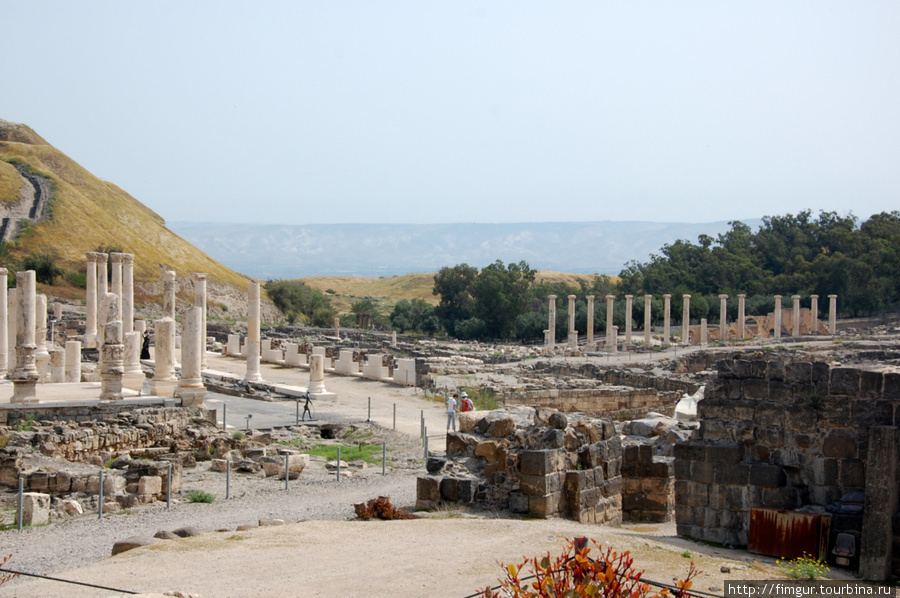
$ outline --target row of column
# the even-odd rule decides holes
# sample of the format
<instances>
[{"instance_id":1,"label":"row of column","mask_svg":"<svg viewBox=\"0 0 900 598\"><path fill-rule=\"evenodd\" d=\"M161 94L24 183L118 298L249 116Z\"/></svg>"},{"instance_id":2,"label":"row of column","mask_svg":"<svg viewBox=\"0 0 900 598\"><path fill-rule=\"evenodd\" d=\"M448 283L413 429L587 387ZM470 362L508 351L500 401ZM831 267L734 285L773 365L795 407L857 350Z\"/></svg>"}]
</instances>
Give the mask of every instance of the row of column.
<instances>
[{"instance_id":1,"label":"row of column","mask_svg":"<svg viewBox=\"0 0 900 598\"><path fill-rule=\"evenodd\" d=\"M618 329L613 323L615 295L606 295L606 346L615 352L618 338ZM551 347L555 346L556 313L556 295L548 295L549 319L548 328L545 332L546 346ZM689 339L690 311L691 294L684 294L681 324L681 334L682 342L687 343ZM575 328L575 295L568 295L568 310L569 318L568 341L569 346L577 346L577 332ZM653 295L647 294L644 298L644 344L649 347L651 340L651 308ZM745 294L738 294L738 304L737 337L741 339L746 338ZM719 337L723 342L727 337L727 294L719 294L720 308ZM633 295L625 295L626 304L625 313L625 343L630 345L632 340L632 317ZM671 294L664 294L664 329L663 333L666 345L671 337ZM593 343L594 320L594 295L587 295L587 344ZM792 337L798 337L800 333L800 295L793 295L792 324ZM774 338L781 338L782 316L781 295L775 295L774 324ZM836 332L836 305L837 295L831 294L829 298L829 318L828 329L833 336ZM812 329L818 331L818 295L812 294L810 298L811 302L810 309L813 318Z\"/></svg>"}]
</instances>

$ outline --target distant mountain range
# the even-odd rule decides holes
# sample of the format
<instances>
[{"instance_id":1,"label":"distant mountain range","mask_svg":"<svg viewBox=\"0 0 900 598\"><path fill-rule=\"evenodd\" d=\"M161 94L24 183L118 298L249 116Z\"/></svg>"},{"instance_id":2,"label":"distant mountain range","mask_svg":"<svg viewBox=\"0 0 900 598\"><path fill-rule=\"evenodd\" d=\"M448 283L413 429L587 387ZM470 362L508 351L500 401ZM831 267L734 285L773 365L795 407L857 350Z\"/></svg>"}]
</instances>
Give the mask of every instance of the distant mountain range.
<instances>
[{"instance_id":1,"label":"distant mountain range","mask_svg":"<svg viewBox=\"0 0 900 598\"><path fill-rule=\"evenodd\" d=\"M594 222L485 224L374 224L274 225L168 222L168 228L231 269L261 279L288 279L321 276L377 277L436 271L442 267L464 263L481 268L499 259L506 263L524 260L534 269L579 273L618 274L629 260L645 261L665 244L684 239L695 242L700 234L715 236L730 229L727 222L691 223L618 222ZM755 230L762 221L755 219L742 221Z\"/></svg>"}]
</instances>

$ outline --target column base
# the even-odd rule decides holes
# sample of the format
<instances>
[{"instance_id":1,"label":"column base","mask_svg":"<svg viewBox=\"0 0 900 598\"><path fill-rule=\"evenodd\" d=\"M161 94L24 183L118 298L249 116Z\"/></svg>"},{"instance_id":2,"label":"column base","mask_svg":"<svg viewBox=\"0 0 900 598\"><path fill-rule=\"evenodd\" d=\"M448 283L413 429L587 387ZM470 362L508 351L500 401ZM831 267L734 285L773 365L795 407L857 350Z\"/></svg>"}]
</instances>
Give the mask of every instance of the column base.
<instances>
[{"instance_id":1,"label":"column base","mask_svg":"<svg viewBox=\"0 0 900 598\"><path fill-rule=\"evenodd\" d=\"M122 378L122 386L127 389L141 393L146 378L145 374L140 370L136 372L126 372Z\"/></svg>"},{"instance_id":2,"label":"column base","mask_svg":"<svg viewBox=\"0 0 900 598\"><path fill-rule=\"evenodd\" d=\"M320 400L324 399L329 400L333 400L337 398L337 393L329 392L323 390L319 392L315 392L311 391L308 393L311 399Z\"/></svg>"},{"instance_id":3,"label":"column base","mask_svg":"<svg viewBox=\"0 0 900 598\"><path fill-rule=\"evenodd\" d=\"M174 397L182 399L182 408L194 408L202 406L204 402L204 398L208 392L205 386L197 386L183 387L179 386L174 389Z\"/></svg>"},{"instance_id":4,"label":"column base","mask_svg":"<svg viewBox=\"0 0 900 598\"><path fill-rule=\"evenodd\" d=\"M178 380L150 380L149 385L150 394L153 396L166 397L172 397L178 384Z\"/></svg>"},{"instance_id":5,"label":"column base","mask_svg":"<svg viewBox=\"0 0 900 598\"><path fill-rule=\"evenodd\" d=\"M18 381L14 380L14 393L10 400L11 403L24 404L38 403L39 401L36 395L36 381L31 380L27 381Z\"/></svg>"}]
</instances>

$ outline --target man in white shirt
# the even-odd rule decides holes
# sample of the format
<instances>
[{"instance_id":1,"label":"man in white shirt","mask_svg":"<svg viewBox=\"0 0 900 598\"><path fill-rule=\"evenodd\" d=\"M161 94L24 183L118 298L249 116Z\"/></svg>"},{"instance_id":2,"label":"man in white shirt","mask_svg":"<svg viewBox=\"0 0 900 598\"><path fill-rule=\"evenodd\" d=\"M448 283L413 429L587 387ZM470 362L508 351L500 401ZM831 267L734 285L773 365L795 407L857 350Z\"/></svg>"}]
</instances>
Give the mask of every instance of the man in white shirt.
<instances>
[{"instance_id":1,"label":"man in white shirt","mask_svg":"<svg viewBox=\"0 0 900 598\"><path fill-rule=\"evenodd\" d=\"M453 431L456 432L456 422L457 400L457 396L455 393L452 397L448 397L446 404L447 404L447 432L449 432L452 426Z\"/></svg>"}]
</instances>

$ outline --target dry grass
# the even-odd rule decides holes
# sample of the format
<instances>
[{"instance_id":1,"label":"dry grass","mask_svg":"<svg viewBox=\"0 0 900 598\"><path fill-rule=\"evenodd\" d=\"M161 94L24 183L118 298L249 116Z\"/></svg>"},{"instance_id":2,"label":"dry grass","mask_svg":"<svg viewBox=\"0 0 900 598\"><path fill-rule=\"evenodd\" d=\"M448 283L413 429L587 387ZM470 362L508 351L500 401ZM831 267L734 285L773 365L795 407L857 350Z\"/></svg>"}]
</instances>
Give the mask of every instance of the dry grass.
<instances>
[{"instance_id":1,"label":"dry grass","mask_svg":"<svg viewBox=\"0 0 900 598\"><path fill-rule=\"evenodd\" d=\"M13 131L0 131L0 156L0 201L8 201L16 196L21 182L17 177L8 182L15 169L5 162L16 158L50 179L55 187L51 219L33 226L31 231L20 236L12 253L18 257L33 252L54 255L58 266L66 270L84 271L84 254L101 246L117 247L135 255L135 281L157 281L162 270L171 269L184 276L191 272L208 272L210 280L245 288L247 278L227 268L167 229L161 217L112 183L101 181L68 157L49 145L25 126Z\"/></svg>"}]
</instances>

